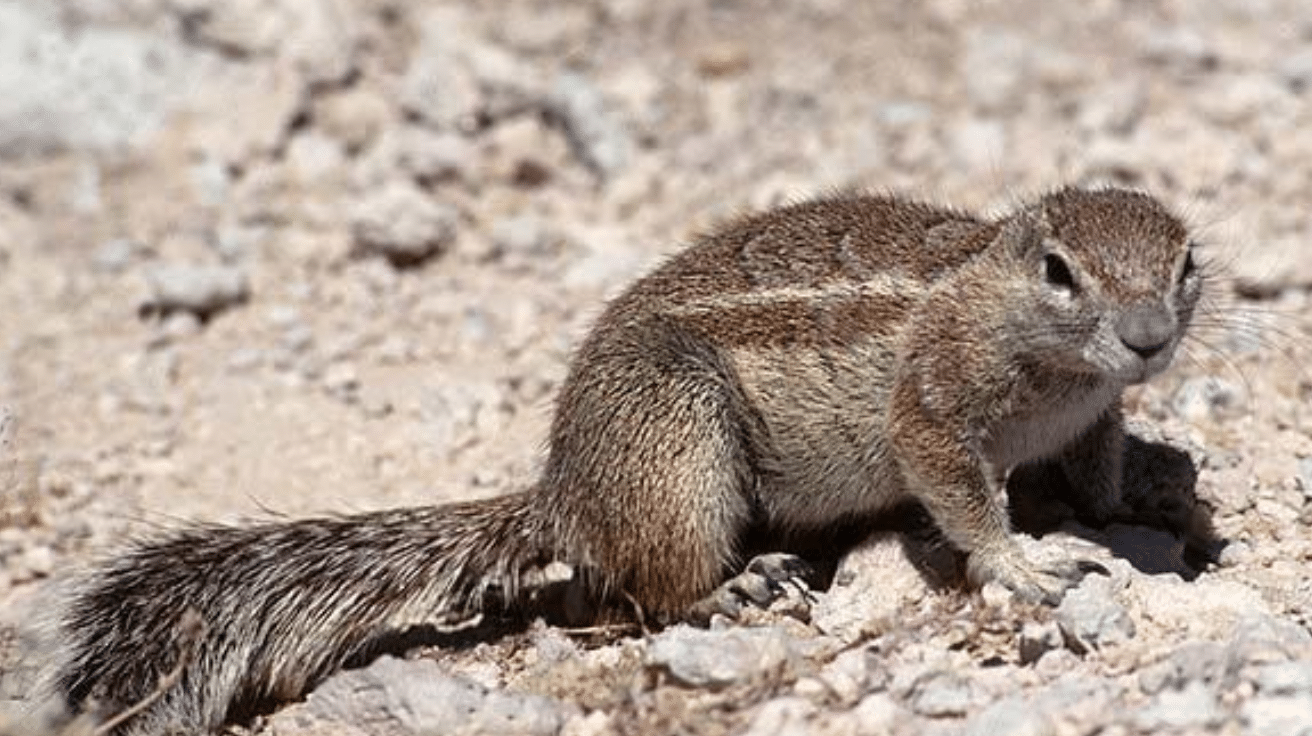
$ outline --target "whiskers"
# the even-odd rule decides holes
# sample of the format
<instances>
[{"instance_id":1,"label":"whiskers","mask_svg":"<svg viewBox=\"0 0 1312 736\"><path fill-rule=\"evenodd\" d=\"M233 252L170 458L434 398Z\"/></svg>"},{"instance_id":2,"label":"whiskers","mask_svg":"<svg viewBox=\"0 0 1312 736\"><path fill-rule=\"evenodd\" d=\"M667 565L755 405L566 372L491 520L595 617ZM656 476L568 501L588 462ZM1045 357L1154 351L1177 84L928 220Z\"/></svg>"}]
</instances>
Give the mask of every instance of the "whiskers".
<instances>
[{"instance_id":1,"label":"whiskers","mask_svg":"<svg viewBox=\"0 0 1312 736\"><path fill-rule=\"evenodd\" d=\"M1243 405L1251 412L1262 393L1260 384L1269 386L1279 394L1295 400L1295 412L1312 394L1312 377L1306 367L1312 360L1312 301L1306 291L1286 290L1274 294L1274 298L1255 298L1259 293L1241 285L1229 270L1237 256L1232 254L1224 259L1210 258L1200 265L1205 281L1205 289L1182 341L1177 361L1185 373L1199 373L1215 377L1218 373L1230 375L1243 386ZM1277 369L1272 381L1254 382L1256 375ZM1292 375L1292 380L1281 380Z\"/></svg>"}]
</instances>

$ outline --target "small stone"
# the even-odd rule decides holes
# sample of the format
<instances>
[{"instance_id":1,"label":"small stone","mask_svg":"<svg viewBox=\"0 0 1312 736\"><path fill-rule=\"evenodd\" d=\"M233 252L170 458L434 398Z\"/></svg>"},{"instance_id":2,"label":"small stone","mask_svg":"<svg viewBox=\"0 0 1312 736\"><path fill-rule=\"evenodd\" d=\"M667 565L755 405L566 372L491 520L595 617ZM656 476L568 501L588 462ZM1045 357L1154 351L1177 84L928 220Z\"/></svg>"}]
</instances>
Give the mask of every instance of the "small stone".
<instances>
[{"instance_id":1,"label":"small stone","mask_svg":"<svg viewBox=\"0 0 1312 736\"><path fill-rule=\"evenodd\" d=\"M1053 620L1043 623L1028 621L1023 625L1019 639L1019 657L1022 665L1028 665L1036 662L1047 653L1059 648L1062 644L1062 635L1059 627Z\"/></svg>"},{"instance_id":2,"label":"small stone","mask_svg":"<svg viewBox=\"0 0 1312 736\"><path fill-rule=\"evenodd\" d=\"M869 681L867 663L870 652L864 646L843 652L821 670L819 680L842 704L856 703L867 688Z\"/></svg>"},{"instance_id":3,"label":"small stone","mask_svg":"<svg viewBox=\"0 0 1312 736\"><path fill-rule=\"evenodd\" d=\"M745 736L806 736L814 731L808 724L817 712L817 707L808 700L800 697L778 697L761 705L747 730L743 732Z\"/></svg>"},{"instance_id":4,"label":"small stone","mask_svg":"<svg viewBox=\"0 0 1312 736\"><path fill-rule=\"evenodd\" d=\"M392 111L388 100L372 88L358 86L339 92L316 95L314 99L313 117L317 127L325 134L339 141L345 151L349 153L359 152L373 145L390 123L392 118Z\"/></svg>"},{"instance_id":5,"label":"small stone","mask_svg":"<svg viewBox=\"0 0 1312 736\"><path fill-rule=\"evenodd\" d=\"M53 571L55 566L55 552L49 547L39 543L26 549L18 563L18 568L24 572L27 579L47 578Z\"/></svg>"},{"instance_id":6,"label":"small stone","mask_svg":"<svg viewBox=\"0 0 1312 736\"><path fill-rule=\"evenodd\" d=\"M200 318L192 312L175 312L165 316L160 327L160 332L163 338L171 340L179 340L188 338L200 333L202 325Z\"/></svg>"},{"instance_id":7,"label":"small stone","mask_svg":"<svg viewBox=\"0 0 1312 736\"><path fill-rule=\"evenodd\" d=\"M559 736L608 736L616 732L612 717L602 710L596 710L586 715L576 714L568 719L562 728Z\"/></svg>"},{"instance_id":8,"label":"small stone","mask_svg":"<svg viewBox=\"0 0 1312 736\"><path fill-rule=\"evenodd\" d=\"M550 113L564 131L574 153L585 165L604 178L614 176L629 160L633 146L620 120L608 110L601 93L590 80L577 74L563 74L557 80L548 102Z\"/></svg>"},{"instance_id":9,"label":"small stone","mask_svg":"<svg viewBox=\"0 0 1312 736\"><path fill-rule=\"evenodd\" d=\"M394 182L381 190L369 196L358 205L353 215L352 230L358 246L366 252L374 252L382 255L395 265L402 266L416 264L442 251L454 240L458 218L455 208L437 202L412 185L401 182Z\"/></svg>"},{"instance_id":10,"label":"small stone","mask_svg":"<svg viewBox=\"0 0 1312 736\"><path fill-rule=\"evenodd\" d=\"M330 392L336 395L345 395L353 393L359 389L360 383L356 369L353 365L346 363L334 363L324 370L322 380L325 388Z\"/></svg>"},{"instance_id":11,"label":"small stone","mask_svg":"<svg viewBox=\"0 0 1312 736\"><path fill-rule=\"evenodd\" d=\"M300 323L287 327L279 340L279 346L289 354L299 354L305 352L314 344L315 338L314 331L307 325Z\"/></svg>"},{"instance_id":12,"label":"small stone","mask_svg":"<svg viewBox=\"0 0 1312 736\"><path fill-rule=\"evenodd\" d=\"M1056 620L1068 647L1078 655L1126 641L1135 635L1135 625L1128 612L1115 598L1110 580L1102 576L1090 575L1076 588L1068 592L1056 611Z\"/></svg>"},{"instance_id":13,"label":"small stone","mask_svg":"<svg viewBox=\"0 0 1312 736\"><path fill-rule=\"evenodd\" d=\"M187 264L159 264L147 270L145 276L152 294L142 308L143 313L167 315L177 311L190 312L203 320L224 309L244 302L249 295L245 273L236 267Z\"/></svg>"},{"instance_id":14,"label":"small stone","mask_svg":"<svg viewBox=\"0 0 1312 736\"><path fill-rule=\"evenodd\" d=\"M286 160L301 182L310 184L322 181L341 169L345 162L345 153L337 140L325 134L310 131L296 135L287 143L285 155Z\"/></svg>"},{"instance_id":15,"label":"small stone","mask_svg":"<svg viewBox=\"0 0 1312 736\"><path fill-rule=\"evenodd\" d=\"M1221 550L1217 557L1217 563L1224 568L1234 567L1250 563L1254 560L1254 551L1248 543L1242 540L1230 540Z\"/></svg>"},{"instance_id":16,"label":"small stone","mask_svg":"<svg viewBox=\"0 0 1312 736\"><path fill-rule=\"evenodd\" d=\"M777 628L733 628L722 630L704 630L683 625L670 628L653 638L647 657L648 665L666 670L678 681L689 686L716 688L749 681L767 672L773 672L788 666L794 656L786 635Z\"/></svg>"},{"instance_id":17,"label":"small stone","mask_svg":"<svg viewBox=\"0 0 1312 736\"><path fill-rule=\"evenodd\" d=\"M852 711L858 724L859 732L862 736L871 736L889 734L897 723L905 721L908 714L888 693L875 693L864 698Z\"/></svg>"},{"instance_id":18,"label":"small stone","mask_svg":"<svg viewBox=\"0 0 1312 736\"><path fill-rule=\"evenodd\" d=\"M427 184L464 178L475 168L475 153L473 145L463 136L453 133L435 132L427 128L409 127L397 133L394 143L397 165L416 180Z\"/></svg>"},{"instance_id":19,"label":"small stone","mask_svg":"<svg viewBox=\"0 0 1312 736\"><path fill-rule=\"evenodd\" d=\"M1133 723L1141 729L1154 732L1166 729L1182 729L1192 727L1205 727L1217 725L1226 718L1210 687L1199 681L1193 681L1180 690L1166 690L1159 694L1152 702L1136 711L1132 717Z\"/></svg>"},{"instance_id":20,"label":"small stone","mask_svg":"<svg viewBox=\"0 0 1312 736\"><path fill-rule=\"evenodd\" d=\"M1010 605L1013 598L1013 593L1003 585L995 581L989 581L980 590L980 596L985 605L991 608L1000 609L1005 609Z\"/></svg>"},{"instance_id":21,"label":"small stone","mask_svg":"<svg viewBox=\"0 0 1312 736\"><path fill-rule=\"evenodd\" d=\"M981 712L969 718L962 736L994 736L1000 734L1011 736L1046 736L1053 731L1048 718L1043 714L1037 711L1033 704L1019 697L1010 697L992 704Z\"/></svg>"},{"instance_id":22,"label":"small stone","mask_svg":"<svg viewBox=\"0 0 1312 736\"><path fill-rule=\"evenodd\" d=\"M1312 456L1300 458L1298 464L1298 475L1297 479L1300 489L1303 493L1305 500L1312 501Z\"/></svg>"},{"instance_id":23,"label":"small stone","mask_svg":"<svg viewBox=\"0 0 1312 736\"><path fill-rule=\"evenodd\" d=\"M1312 695L1303 694L1295 697L1255 697L1245 702L1240 706L1238 714L1243 727L1243 733L1253 736L1289 736L1294 734L1303 735L1312 733Z\"/></svg>"},{"instance_id":24,"label":"small stone","mask_svg":"<svg viewBox=\"0 0 1312 736\"><path fill-rule=\"evenodd\" d=\"M271 732L339 733L356 727L352 724L369 724L369 733L407 733L422 734L495 733L510 736L545 736L558 734L563 724L578 712L576 708L545 697L491 689L463 678L444 675L435 661L423 659L403 660L385 656L363 669L343 671L331 677L307 697L304 703L282 710L270 719Z\"/></svg>"},{"instance_id":25,"label":"small stone","mask_svg":"<svg viewBox=\"0 0 1312 736\"><path fill-rule=\"evenodd\" d=\"M465 25L464 11L454 8L440 8L428 12L422 23L419 47L408 68L401 84L400 99L405 109L422 119L437 130L458 130L472 128L483 105L483 99L477 80L470 69L462 47L471 32Z\"/></svg>"},{"instance_id":26,"label":"small stone","mask_svg":"<svg viewBox=\"0 0 1312 736\"><path fill-rule=\"evenodd\" d=\"M962 716L984 703L984 696L970 679L958 673L945 670L935 670L919 677L912 686L907 698L911 707L916 713L930 717Z\"/></svg>"},{"instance_id":27,"label":"small stone","mask_svg":"<svg viewBox=\"0 0 1312 736\"><path fill-rule=\"evenodd\" d=\"M1184 643L1174 651L1167 660L1142 670L1139 674L1140 689L1147 694L1155 694L1166 689L1180 689L1190 682L1199 681L1215 686L1225 674L1227 663L1226 651L1222 645L1211 641L1197 641Z\"/></svg>"},{"instance_id":28,"label":"small stone","mask_svg":"<svg viewBox=\"0 0 1312 736\"><path fill-rule=\"evenodd\" d=\"M1263 665L1256 674L1255 682L1259 691L1268 695L1288 695L1300 693L1312 694L1312 661L1291 661L1289 662L1279 662Z\"/></svg>"},{"instance_id":29,"label":"small stone","mask_svg":"<svg viewBox=\"0 0 1312 736\"><path fill-rule=\"evenodd\" d=\"M206 206L218 206L226 200L232 184L232 180L228 167L219 159L213 156L202 156L199 160L189 166L189 177L192 188L198 200Z\"/></svg>"},{"instance_id":30,"label":"small stone","mask_svg":"<svg viewBox=\"0 0 1312 736\"><path fill-rule=\"evenodd\" d=\"M1068 649L1062 648L1049 651L1040 657L1034 666L1035 673L1044 679L1054 679L1071 671L1079 665L1079 657Z\"/></svg>"}]
</instances>

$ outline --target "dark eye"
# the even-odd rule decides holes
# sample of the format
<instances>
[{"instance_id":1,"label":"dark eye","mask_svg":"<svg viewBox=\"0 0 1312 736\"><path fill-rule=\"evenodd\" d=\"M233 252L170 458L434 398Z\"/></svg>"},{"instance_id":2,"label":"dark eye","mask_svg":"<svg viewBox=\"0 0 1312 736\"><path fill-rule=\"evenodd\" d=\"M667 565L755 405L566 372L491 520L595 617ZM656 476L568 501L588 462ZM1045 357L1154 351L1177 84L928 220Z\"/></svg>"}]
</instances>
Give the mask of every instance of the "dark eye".
<instances>
[{"instance_id":1,"label":"dark eye","mask_svg":"<svg viewBox=\"0 0 1312 736\"><path fill-rule=\"evenodd\" d=\"M1049 284L1067 290L1074 290L1075 284L1074 277L1066 263L1061 257L1052 253L1044 255L1045 278Z\"/></svg>"}]
</instances>

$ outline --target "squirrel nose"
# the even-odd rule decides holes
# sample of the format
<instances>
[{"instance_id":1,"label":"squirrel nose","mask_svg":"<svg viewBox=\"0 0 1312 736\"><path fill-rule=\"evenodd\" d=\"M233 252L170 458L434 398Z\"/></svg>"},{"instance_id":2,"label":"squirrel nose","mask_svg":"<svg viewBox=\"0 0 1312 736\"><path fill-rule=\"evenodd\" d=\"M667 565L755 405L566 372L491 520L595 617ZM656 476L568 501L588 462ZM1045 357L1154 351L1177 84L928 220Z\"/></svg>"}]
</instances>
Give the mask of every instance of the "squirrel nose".
<instances>
[{"instance_id":1,"label":"squirrel nose","mask_svg":"<svg viewBox=\"0 0 1312 736\"><path fill-rule=\"evenodd\" d=\"M1116 332L1124 345L1145 360L1149 359L1161 352L1170 342L1176 328L1174 315L1162 305L1142 305L1130 309L1119 317L1116 324Z\"/></svg>"}]
</instances>

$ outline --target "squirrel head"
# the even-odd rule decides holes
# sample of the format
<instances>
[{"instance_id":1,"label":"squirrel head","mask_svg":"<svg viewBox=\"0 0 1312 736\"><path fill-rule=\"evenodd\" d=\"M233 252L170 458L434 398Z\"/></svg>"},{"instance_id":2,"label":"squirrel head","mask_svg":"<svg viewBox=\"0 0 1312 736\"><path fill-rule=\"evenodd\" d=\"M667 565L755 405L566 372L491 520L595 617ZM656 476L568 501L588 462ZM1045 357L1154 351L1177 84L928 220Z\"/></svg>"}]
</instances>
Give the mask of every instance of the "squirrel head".
<instances>
[{"instance_id":1,"label":"squirrel head","mask_svg":"<svg viewBox=\"0 0 1312 736\"><path fill-rule=\"evenodd\" d=\"M1195 260L1194 245L1183 222L1151 196L1130 190L1065 188L1047 195L1004 220L1000 236L1026 295L1013 315L1024 353L1041 362L1068 371L1091 374L1127 384L1142 382L1167 368L1189 324L1202 291L1203 279Z\"/></svg>"}]
</instances>

